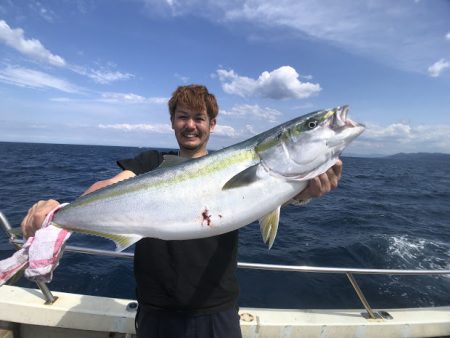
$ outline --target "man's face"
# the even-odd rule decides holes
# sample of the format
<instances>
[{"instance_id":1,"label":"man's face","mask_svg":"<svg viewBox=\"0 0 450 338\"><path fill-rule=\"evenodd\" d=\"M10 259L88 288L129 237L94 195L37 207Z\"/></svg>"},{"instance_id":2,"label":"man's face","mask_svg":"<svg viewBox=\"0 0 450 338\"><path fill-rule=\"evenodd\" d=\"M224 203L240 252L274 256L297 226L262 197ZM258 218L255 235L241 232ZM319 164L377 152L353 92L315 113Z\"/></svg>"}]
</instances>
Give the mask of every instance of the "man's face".
<instances>
[{"instance_id":1,"label":"man's face","mask_svg":"<svg viewBox=\"0 0 450 338\"><path fill-rule=\"evenodd\" d=\"M182 105L178 105L175 111L172 121L172 128L175 132L175 135L181 151L185 150L192 154L199 155L201 156L206 154L206 147L210 134L214 128L216 123L215 119L210 120L207 114L206 110L198 111L194 110Z\"/></svg>"}]
</instances>

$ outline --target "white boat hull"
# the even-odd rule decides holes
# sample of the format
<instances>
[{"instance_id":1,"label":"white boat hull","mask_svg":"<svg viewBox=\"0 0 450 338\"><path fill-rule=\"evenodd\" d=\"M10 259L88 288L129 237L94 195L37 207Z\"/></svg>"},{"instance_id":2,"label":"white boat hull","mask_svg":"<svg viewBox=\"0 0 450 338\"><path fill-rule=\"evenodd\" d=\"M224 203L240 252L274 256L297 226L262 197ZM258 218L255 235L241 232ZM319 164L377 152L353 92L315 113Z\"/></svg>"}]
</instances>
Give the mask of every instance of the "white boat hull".
<instances>
[{"instance_id":1,"label":"white boat hull","mask_svg":"<svg viewBox=\"0 0 450 338\"><path fill-rule=\"evenodd\" d=\"M0 338L61 338L134 337L134 311L128 311L127 306L132 300L109 298L57 292L52 292L58 299L53 305L46 305L42 293L38 290L4 285L0 290ZM450 307L440 307L399 309L385 309L394 319L366 319L360 314L365 311L361 309L349 310L295 310L240 308L242 337L251 338L300 337L304 338L315 337L372 337L376 338L405 337L435 337L450 336Z\"/></svg>"}]
</instances>

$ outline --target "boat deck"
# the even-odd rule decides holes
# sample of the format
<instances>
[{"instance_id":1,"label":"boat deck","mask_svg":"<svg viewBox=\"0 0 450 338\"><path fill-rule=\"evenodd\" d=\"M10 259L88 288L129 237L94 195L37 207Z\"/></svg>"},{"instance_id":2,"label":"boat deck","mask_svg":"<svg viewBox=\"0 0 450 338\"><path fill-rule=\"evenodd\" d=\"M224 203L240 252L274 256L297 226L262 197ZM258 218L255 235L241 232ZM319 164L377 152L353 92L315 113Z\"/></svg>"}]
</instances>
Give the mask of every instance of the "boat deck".
<instances>
[{"instance_id":1,"label":"boat deck","mask_svg":"<svg viewBox=\"0 0 450 338\"><path fill-rule=\"evenodd\" d=\"M134 300L109 298L57 292L52 293L58 299L52 304L46 305L41 290L10 286L2 286L0 290L0 325L4 326L0 331L0 338L72 338L134 337L134 321L135 311L126 307ZM247 338L300 337L304 338L315 337L374 337L378 338L403 337L437 337L450 336L450 307L435 307L433 308L393 309L386 310L392 318L366 319L363 315L365 309L345 310L293 310L271 309L240 308L242 335Z\"/></svg>"}]
</instances>

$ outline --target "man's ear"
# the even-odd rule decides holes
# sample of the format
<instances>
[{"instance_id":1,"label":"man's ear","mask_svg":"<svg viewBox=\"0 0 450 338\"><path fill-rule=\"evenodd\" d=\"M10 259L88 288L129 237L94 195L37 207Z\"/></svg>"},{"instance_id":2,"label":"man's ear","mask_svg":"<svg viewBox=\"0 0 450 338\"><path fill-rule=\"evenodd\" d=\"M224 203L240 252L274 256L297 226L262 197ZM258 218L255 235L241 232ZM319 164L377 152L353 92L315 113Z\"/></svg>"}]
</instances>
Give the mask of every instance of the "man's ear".
<instances>
[{"instance_id":1,"label":"man's ear","mask_svg":"<svg viewBox=\"0 0 450 338\"><path fill-rule=\"evenodd\" d=\"M211 133L214 129L216 125L216 118L214 118L210 120L210 131Z\"/></svg>"}]
</instances>

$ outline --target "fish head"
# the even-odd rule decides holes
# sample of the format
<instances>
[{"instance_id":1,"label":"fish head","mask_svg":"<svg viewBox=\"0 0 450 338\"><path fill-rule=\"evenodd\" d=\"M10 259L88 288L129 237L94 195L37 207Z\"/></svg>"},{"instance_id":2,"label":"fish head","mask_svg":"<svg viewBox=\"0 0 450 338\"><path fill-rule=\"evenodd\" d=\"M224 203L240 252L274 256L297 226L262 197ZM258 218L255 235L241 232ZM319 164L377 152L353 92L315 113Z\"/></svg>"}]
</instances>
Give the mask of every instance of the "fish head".
<instances>
[{"instance_id":1,"label":"fish head","mask_svg":"<svg viewBox=\"0 0 450 338\"><path fill-rule=\"evenodd\" d=\"M317 111L289 121L269 131L255 149L259 156L263 167L271 174L295 180L305 180L310 179L324 172L334 164L347 145L364 131L365 127L361 124L355 122L348 118L349 106L343 106L332 109Z\"/></svg>"}]
</instances>

